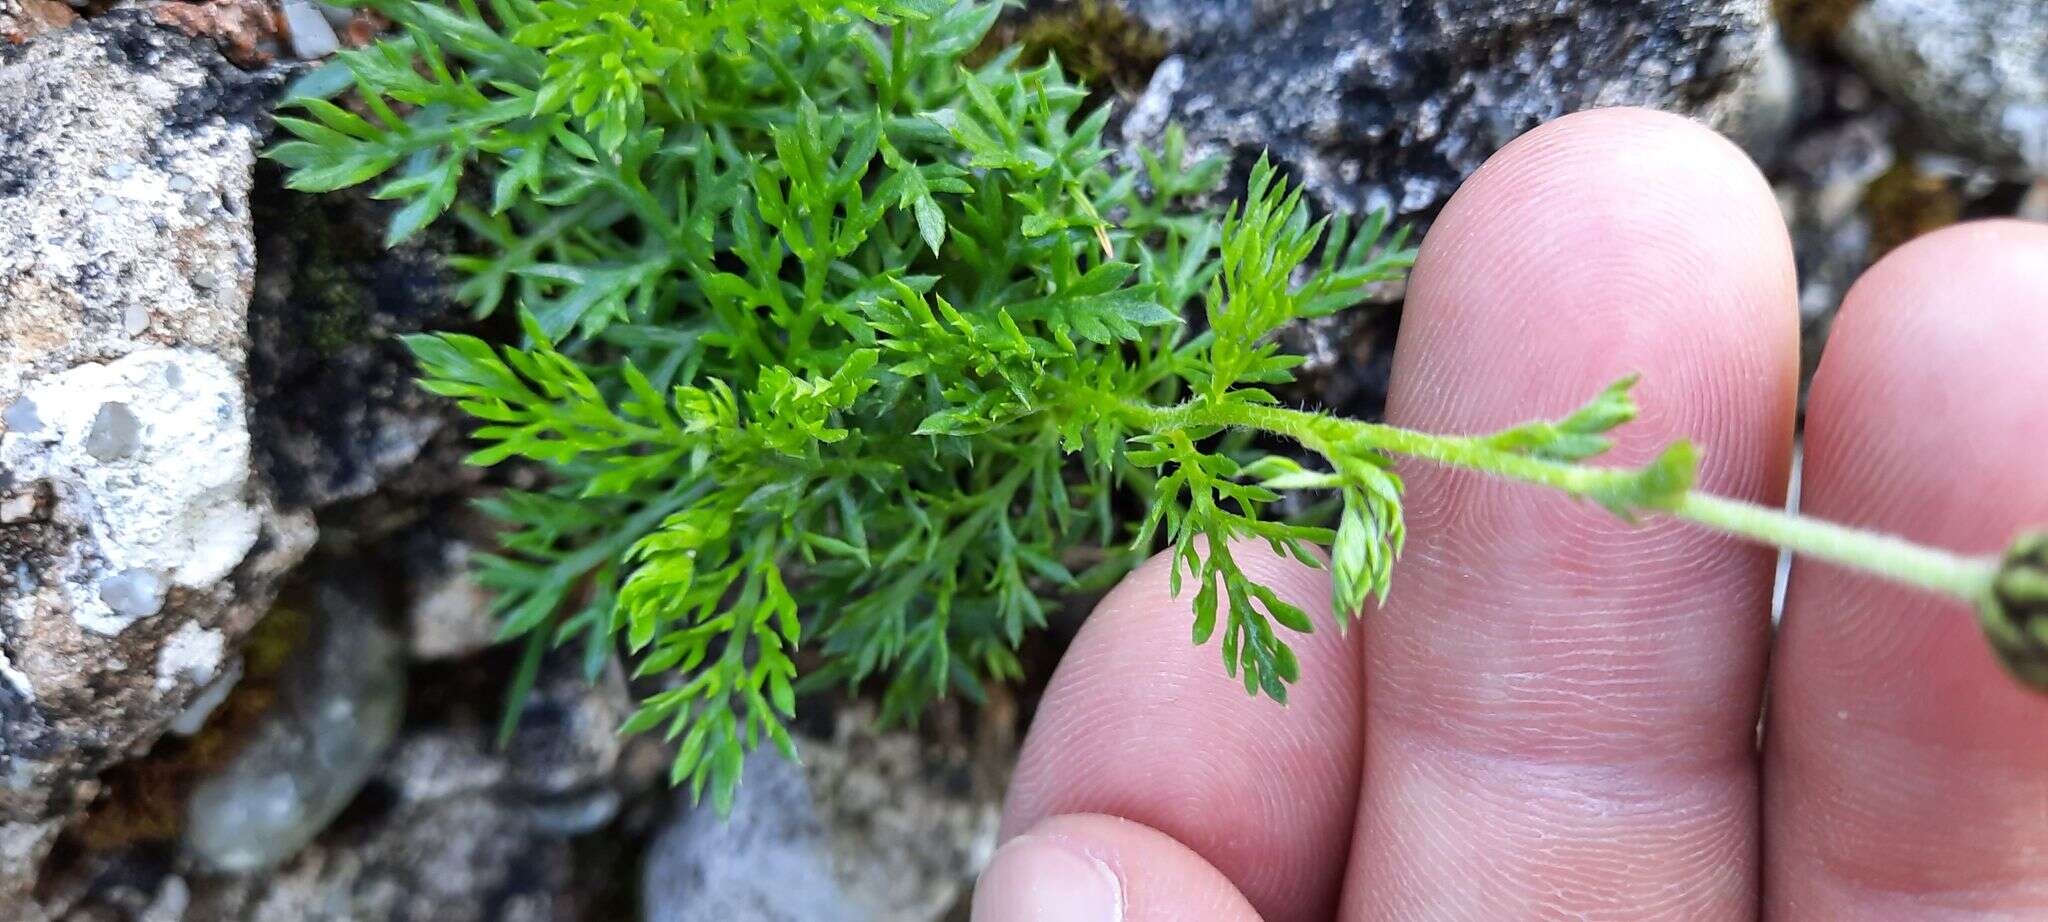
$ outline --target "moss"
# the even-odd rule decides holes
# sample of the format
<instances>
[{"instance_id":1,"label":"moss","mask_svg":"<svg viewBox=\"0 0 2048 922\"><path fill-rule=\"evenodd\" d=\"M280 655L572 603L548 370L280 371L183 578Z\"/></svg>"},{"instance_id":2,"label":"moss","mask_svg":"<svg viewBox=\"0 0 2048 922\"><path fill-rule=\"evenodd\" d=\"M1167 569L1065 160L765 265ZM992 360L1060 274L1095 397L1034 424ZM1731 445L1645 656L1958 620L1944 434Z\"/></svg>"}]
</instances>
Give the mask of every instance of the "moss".
<instances>
[{"instance_id":1,"label":"moss","mask_svg":"<svg viewBox=\"0 0 2048 922\"><path fill-rule=\"evenodd\" d=\"M105 793L70 831L77 844L90 851L104 851L142 843L174 840L181 832L187 795L198 782L228 761L251 736L256 725L276 705L284 666L309 637L312 624L302 608L280 602L252 629L243 651L243 675L227 698L212 712L199 732L188 738L166 737L147 756L116 766L101 777Z\"/></svg>"},{"instance_id":2,"label":"moss","mask_svg":"<svg viewBox=\"0 0 2048 922\"><path fill-rule=\"evenodd\" d=\"M1921 172L1908 160L1901 160L1875 179L1866 190L1863 206L1871 227L1870 259L1874 260L1900 245L1929 232L1955 223L1962 218L1963 198L1947 180Z\"/></svg>"},{"instance_id":3,"label":"moss","mask_svg":"<svg viewBox=\"0 0 2048 922\"><path fill-rule=\"evenodd\" d=\"M288 218L300 242L294 260L290 298L299 315L293 338L322 358L330 358L363 341L372 331L370 315L375 306L354 268L377 256L376 248L358 234L337 226L338 218L319 208L317 200L295 196L290 205Z\"/></svg>"},{"instance_id":4,"label":"moss","mask_svg":"<svg viewBox=\"0 0 2048 922\"><path fill-rule=\"evenodd\" d=\"M336 265L315 263L304 268L295 286L295 298L304 309L303 337L306 344L321 357L331 357L363 341L372 332L369 314L372 307L360 283L347 271Z\"/></svg>"},{"instance_id":5,"label":"moss","mask_svg":"<svg viewBox=\"0 0 2048 922\"><path fill-rule=\"evenodd\" d=\"M977 66L1005 48L1018 47L1020 63L1038 65L1055 56L1067 72L1096 90L1135 93L1141 91L1168 50L1164 39L1111 0L1059 0L1032 8L1015 19L999 23L968 61Z\"/></svg>"},{"instance_id":6,"label":"moss","mask_svg":"<svg viewBox=\"0 0 2048 922\"><path fill-rule=\"evenodd\" d=\"M1774 12L1788 41L1799 47L1817 47L1827 45L1845 26L1852 15L1867 0L1773 0Z\"/></svg>"}]
</instances>

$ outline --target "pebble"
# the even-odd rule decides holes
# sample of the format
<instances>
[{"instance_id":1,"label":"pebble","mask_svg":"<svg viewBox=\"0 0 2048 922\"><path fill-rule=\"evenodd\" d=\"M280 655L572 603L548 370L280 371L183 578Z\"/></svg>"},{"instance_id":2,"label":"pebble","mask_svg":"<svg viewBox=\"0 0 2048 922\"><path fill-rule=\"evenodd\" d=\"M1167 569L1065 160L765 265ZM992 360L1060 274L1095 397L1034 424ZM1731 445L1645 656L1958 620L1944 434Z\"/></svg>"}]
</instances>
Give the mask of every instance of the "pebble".
<instances>
[{"instance_id":1,"label":"pebble","mask_svg":"<svg viewBox=\"0 0 2048 922\"><path fill-rule=\"evenodd\" d=\"M22 435L33 435L42 429L43 424L33 400L24 396L13 402L0 416L0 422L5 424L7 431Z\"/></svg>"},{"instance_id":2,"label":"pebble","mask_svg":"<svg viewBox=\"0 0 2048 922\"><path fill-rule=\"evenodd\" d=\"M196 787L187 805L182 847L199 865L219 872L243 873L278 866L316 837L356 794L378 766L398 729L404 706L404 666L402 646L364 597L374 592L374 581L330 579L316 587L314 607L315 632L281 673L285 678L278 704L230 762Z\"/></svg>"},{"instance_id":3,"label":"pebble","mask_svg":"<svg viewBox=\"0 0 2048 922\"><path fill-rule=\"evenodd\" d=\"M306 0L283 0L281 6L286 32L294 54L305 61L326 57L339 49L339 41L334 28L316 5Z\"/></svg>"},{"instance_id":4,"label":"pebble","mask_svg":"<svg viewBox=\"0 0 2048 922\"><path fill-rule=\"evenodd\" d=\"M117 461L132 455L140 445L141 424L134 413L125 403L109 402L101 406L84 440L83 447L95 459L105 462Z\"/></svg>"},{"instance_id":5,"label":"pebble","mask_svg":"<svg viewBox=\"0 0 2048 922\"><path fill-rule=\"evenodd\" d=\"M99 586L100 599L123 618L138 619L156 614L162 607L168 585L163 573L146 568L129 568L103 580Z\"/></svg>"}]
</instances>

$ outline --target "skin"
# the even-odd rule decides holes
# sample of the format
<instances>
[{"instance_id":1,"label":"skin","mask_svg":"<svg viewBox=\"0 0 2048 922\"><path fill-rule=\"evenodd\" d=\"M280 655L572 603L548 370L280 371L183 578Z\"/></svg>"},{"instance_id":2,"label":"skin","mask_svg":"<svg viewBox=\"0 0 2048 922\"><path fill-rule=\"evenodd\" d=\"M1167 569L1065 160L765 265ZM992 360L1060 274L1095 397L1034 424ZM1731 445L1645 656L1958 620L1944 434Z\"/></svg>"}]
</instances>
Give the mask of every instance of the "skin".
<instances>
[{"instance_id":1,"label":"skin","mask_svg":"<svg viewBox=\"0 0 2048 922\"><path fill-rule=\"evenodd\" d=\"M1223 672L1215 647L1189 644L1189 598L1172 598L1161 559L1136 570L1094 611L1051 682L1007 800L1001 848L973 901L976 922L1460 919L1911 919L2048 917L2048 701L2002 676L1964 607L1821 564L1795 562L1782 631L1768 628L1774 553L1668 520L1632 526L1543 490L1408 463L1410 542L1387 603L1342 634L1331 620L1327 574L1247 546L1256 574L1317 619L1318 631L1297 641L1302 678L1286 708L1249 696ZM1790 243L1767 184L1736 147L1677 116L1615 108L1566 116L1509 144L1463 186L1423 245L1404 311L1388 417L1431 432L1476 432L1569 410L1621 374L1642 371L1643 418L1625 428L1611 462L1639 462L1673 437L1700 444L1706 490L1776 504L1787 486L1797 384L1796 292ZM1848 293L1809 396L1803 511L1971 552L1998 551L2019 527L2048 522L2048 226L1993 221L1943 229L1889 254Z\"/></svg>"}]
</instances>

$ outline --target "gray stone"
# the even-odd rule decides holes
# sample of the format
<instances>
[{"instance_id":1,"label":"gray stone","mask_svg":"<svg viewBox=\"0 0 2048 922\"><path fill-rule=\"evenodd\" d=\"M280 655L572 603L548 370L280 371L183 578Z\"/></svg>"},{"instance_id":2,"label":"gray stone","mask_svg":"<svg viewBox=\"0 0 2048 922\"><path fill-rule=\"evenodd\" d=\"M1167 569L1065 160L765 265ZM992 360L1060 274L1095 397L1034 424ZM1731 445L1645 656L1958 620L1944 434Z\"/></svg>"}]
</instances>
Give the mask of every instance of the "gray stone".
<instances>
[{"instance_id":1,"label":"gray stone","mask_svg":"<svg viewBox=\"0 0 2048 922\"><path fill-rule=\"evenodd\" d=\"M495 700L482 705L425 691L414 709L435 715L409 726L373 772L374 806L352 808L350 822L333 827L280 866L265 872L197 879L184 922L362 922L524 922L615 917L592 911L600 891L624 889L631 872L623 863L606 862L578 873L576 853L593 848L626 850L626 833L612 828L573 845L568 836L592 833L611 824L628 796L644 795L655 781L650 775L625 788L612 715L625 711L624 688L612 681L591 685L578 679L574 657L549 657L511 746L495 745ZM475 667L475 662L441 666L437 675ZM496 692L503 676L493 673L487 686Z\"/></svg>"},{"instance_id":2,"label":"gray stone","mask_svg":"<svg viewBox=\"0 0 2048 922\"><path fill-rule=\"evenodd\" d=\"M138 913L136 922L181 922L185 917L191 901L190 887L182 877L174 875L166 878L160 885L153 899Z\"/></svg>"},{"instance_id":3,"label":"gray stone","mask_svg":"<svg viewBox=\"0 0 2048 922\"><path fill-rule=\"evenodd\" d=\"M124 309L123 318L124 331L131 337L144 333L148 328L150 316L148 309L141 305L131 305Z\"/></svg>"},{"instance_id":4,"label":"gray stone","mask_svg":"<svg viewBox=\"0 0 2048 922\"><path fill-rule=\"evenodd\" d=\"M876 907L850 904L845 886L834 876L828 831L802 769L769 750L759 750L745 762L745 781L737 790L730 814L724 819L708 808L680 807L677 821L657 838L649 851L643 879L643 915L647 922L721 922L735 918L775 922L822 919L861 922L890 918Z\"/></svg>"},{"instance_id":5,"label":"gray stone","mask_svg":"<svg viewBox=\"0 0 2048 922\"><path fill-rule=\"evenodd\" d=\"M23 830L59 823L93 794L92 779L103 768L142 752L222 668L228 649L270 605L278 579L312 542L311 517L280 511L252 456L245 378L247 309L255 259L248 197L265 103L282 83L281 71L244 72L223 60L210 44L158 26L147 10L119 10L0 49L0 324L0 407L7 407L0 462L10 478L0 539L0 788L0 827ZM197 213L169 185L180 174L212 204ZM23 864L0 861L0 895L20 890ZM211 271L224 284L203 290L188 280ZM151 321L138 333L131 319L140 309Z\"/></svg>"},{"instance_id":6,"label":"gray stone","mask_svg":"<svg viewBox=\"0 0 2048 922\"><path fill-rule=\"evenodd\" d=\"M139 446L141 423L131 409L121 402L108 402L101 406L83 440L83 446L86 452L99 461L106 462L118 461L132 455Z\"/></svg>"},{"instance_id":7,"label":"gray stone","mask_svg":"<svg viewBox=\"0 0 2048 922\"><path fill-rule=\"evenodd\" d=\"M1879 87L1911 109L1921 127L1952 148L2009 171L2048 176L2048 19L2039 0L1863 0L1843 25L1834 42Z\"/></svg>"},{"instance_id":8,"label":"gray stone","mask_svg":"<svg viewBox=\"0 0 2048 922\"><path fill-rule=\"evenodd\" d=\"M323 2L315 4L323 17L325 17L331 28L338 33L348 28L355 14L355 10L345 5Z\"/></svg>"},{"instance_id":9,"label":"gray stone","mask_svg":"<svg viewBox=\"0 0 2048 922\"><path fill-rule=\"evenodd\" d=\"M2017 209L2016 216L2024 220L2040 222L2048 221L2048 177L2044 177L2032 184Z\"/></svg>"},{"instance_id":10,"label":"gray stone","mask_svg":"<svg viewBox=\"0 0 2048 922\"><path fill-rule=\"evenodd\" d=\"M383 626L368 596L375 595L375 582L360 578L322 581L315 594L316 634L283 670L279 702L227 765L196 787L188 803L182 845L198 864L212 870L242 873L274 867L289 859L323 830L364 785L395 736L404 707L404 666L401 642Z\"/></svg>"},{"instance_id":11,"label":"gray stone","mask_svg":"<svg viewBox=\"0 0 2048 922\"><path fill-rule=\"evenodd\" d=\"M1897 162L1898 154L1890 140L1896 120L1880 113L1862 115L1808 135L1786 151L1776 192L1793 241L1799 281L1799 304L1802 334L1802 381L1809 377L1816 365L1833 317L1846 290L1872 261L1872 229L1864 205L1871 183Z\"/></svg>"},{"instance_id":12,"label":"gray stone","mask_svg":"<svg viewBox=\"0 0 2048 922\"><path fill-rule=\"evenodd\" d=\"M132 620L150 616L161 609L167 587L162 572L144 567L135 567L123 570L104 579L99 586L100 599L118 616Z\"/></svg>"},{"instance_id":13,"label":"gray stone","mask_svg":"<svg viewBox=\"0 0 2048 922\"><path fill-rule=\"evenodd\" d=\"M739 918L769 922L889 920L893 922L937 922L953 908L994 849L998 818L996 800L948 782L958 767L935 758L914 733L874 731L870 713L856 708L840 714L832 741L798 738L804 766L792 765L768 748L750 755L730 816L722 820L708 806L692 808L680 797L675 817L650 848L642 878L642 913L647 922L716 922Z\"/></svg>"},{"instance_id":14,"label":"gray stone","mask_svg":"<svg viewBox=\"0 0 2048 922\"><path fill-rule=\"evenodd\" d=\"M288 39L295 55L306 60L318 59L333 53L341 47L335 30L321 10L309 0L282 0L280 7Z\"/></svg>"},{"instance_id":15,"label":"gray stone","mask_svg":"<svg viewBox=\"0 0 2048 922\"><path fill-rule=\"evenodd\" d=\"M470 565L475 549L468 541L457 538L408 541L407 547L414 552L405 556L413 590L406 620L410 652L416 659L445 660L469 655L488 647L494 641L498 627L490 611L491 595L479 582Z\"/></svg>"},{"instance_id":16,"label":"gray stone","mask_svg":"<svg viewBox=\"0 0 2048 922\"><path fill-rule=\"evenodd\" d=\"M1740 82L1737 94L1723 108L1718 128L1742 146L1758 163L1767 167L1777 159L1780 147L1787 139L1799 114L1800 73L1798 65L1774 26L1766 26L1770 38L1763 44L1749 79Z\"/></svg>"},{"instance_id":17,"label":"gray stone","mask_svg":"<svg viewBox=\"0 0 2048 922\"><path fill-rule=\"evenodd\" d=\"M549 836L564 837L581 835L598 830L610 822L618 815L623 799L618 791L609 788L593 789L580 797L536 803L525 807L525 816L536 831Z\"/></svg>"},{"instance_id":18,"label":"gray stone","mask_svg":"<svg viewBox=\"0 0 2048 922\"><path fill-rule=\"evenodd\" d=\"M392 770L415 771L431 765L442 771L469 771L472 776L431 799L399 801L381 820L347 840L315 843L296 860L270 874L208 880L196 888L183 922L365 922L549 922L579 918L568 910L572 868L572 851L567 841L535 836L523 817L500 804L474 777L489 756L445 737L419 737L394 754ZM458 754L425 751L435 747L463 750ZM463 764L449 765L439 759L459 758Z\"/></svg>"},{"instance_id":19,"label":"gray stone","mask_svg":"<svg viewBox=\"0 0 2048 922\"><path fill-rule=\"evenodd\" d=\"M167 726L168 732L180 736L189 737L199 732L213 713L227 698L243 675L243 663L239 658L228 664L215 679L190 700L186 707Z\"/></svg>"},{"instance_id":20,"label":"gray stone","mask_svg":"<svg viewBox=\"0 0 2048 922\"><path fill-rule=\"evenodd\" d=\"M1166 37L1174 55L1164 62L1123 128L1126 141L1153 144L1169 120L1183 125L1196 149L1223 149L1244 165L1267 150L1326 208L1357 210L1388 207L1403 215L1427 218L1488 155L1531 127L1574 110L1615 105L1643 105L1679 112L1766 142L1786 116L1753 111L1787 89L1770 58L1776 39L1765 0L1434 0L1338 3L1328 0L1122 0L1134 14Z\"/></svg>"},{"instance_id":21,"label":"gray stone","mask_svg":"<svg viewBox=\"0 0 2048 922\"><path fill-rule=\"evenodd\" d=\"M632 709L623 673L613 661L593 684L580 673L580 666L562 657L550 663L523 704L517 727L503 745L508 766L507 784L522 797L538 802L568 801L581 803L583 793L607 786L622 755L624 742L617 731Z\"/></svg>"},{"instance_id":22,"label":"gray stone","mask_svg":"<svg viewBox=\"0 0 2048 922\"><path fill-rule=\"evenodd\" d=\"M41 430L42 422L33 400L25 396L16 399L0 417L0 423L5 423L6 431L25 436L32 435Z\"/></svg>"}]
</instances>

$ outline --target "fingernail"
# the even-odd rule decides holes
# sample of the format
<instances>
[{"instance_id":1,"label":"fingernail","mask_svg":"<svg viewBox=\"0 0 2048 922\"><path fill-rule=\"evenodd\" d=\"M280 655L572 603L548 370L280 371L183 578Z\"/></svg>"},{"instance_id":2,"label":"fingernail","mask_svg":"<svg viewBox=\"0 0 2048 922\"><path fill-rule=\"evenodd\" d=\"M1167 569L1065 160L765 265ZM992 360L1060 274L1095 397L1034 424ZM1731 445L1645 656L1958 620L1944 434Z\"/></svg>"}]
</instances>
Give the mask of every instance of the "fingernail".
<instances>
[{"instance_id":1,"label":"fingernail","mask_svg":"<svg viewBox=\"0 0 2048 922\"><path fill-rule=\"evenodd\" d=\"M1123 911L1121 885L1110 867L1063 841L1048 836L1025 836L1012 840L997 851L979 879L973 899L971 920L978 922L1121 922Z\"/></svg>"}]
</instances>

